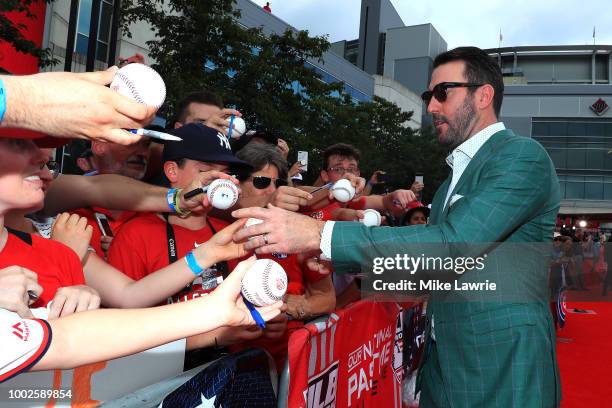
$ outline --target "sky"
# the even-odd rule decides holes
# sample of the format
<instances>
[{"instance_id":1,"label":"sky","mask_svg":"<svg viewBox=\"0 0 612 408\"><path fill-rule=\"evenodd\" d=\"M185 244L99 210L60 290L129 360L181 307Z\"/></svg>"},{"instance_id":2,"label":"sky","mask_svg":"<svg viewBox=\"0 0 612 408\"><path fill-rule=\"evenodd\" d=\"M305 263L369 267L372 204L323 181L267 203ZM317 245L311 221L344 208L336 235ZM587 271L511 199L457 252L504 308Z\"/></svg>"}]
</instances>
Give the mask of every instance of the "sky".
<instances>
[{"instance_id":1,"label":"sky","mask_svg":"<svg viewBox=\"0 0 612 408\"><path fill-rule=\"evenodd\" d=\"M391 0L405 25L431 23L447 42L449 49L463 45L473 45L482 48L498 47L500 30L503 38L501 46L550 45L576 45L593 44L593 29L595 25L595 43L612 45L612 0L606 0L468 0ZM273 13L294 27L307 30L313 35L328 35L331 42L358 38L361 0L271 0L270 4ZM267 1L255 0L255 4L264 5Z\"/></svg>"}]
</instances>

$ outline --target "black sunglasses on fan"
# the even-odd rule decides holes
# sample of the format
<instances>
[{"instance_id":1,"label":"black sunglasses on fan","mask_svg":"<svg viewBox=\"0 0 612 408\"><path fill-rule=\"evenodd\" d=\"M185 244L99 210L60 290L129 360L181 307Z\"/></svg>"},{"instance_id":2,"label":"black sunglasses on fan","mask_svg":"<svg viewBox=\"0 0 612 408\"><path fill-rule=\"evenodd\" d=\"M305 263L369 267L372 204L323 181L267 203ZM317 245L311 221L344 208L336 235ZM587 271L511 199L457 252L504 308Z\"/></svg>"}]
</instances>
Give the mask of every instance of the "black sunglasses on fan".
<instances>
[{"instance_id":1,"label":"black sunglasses on fan","mask_svg":"<svg viewBox=\"0 0 612 408\"><path fill-rule=\"evenodd\" d=\"M274 182L277 189L281 186L285 186L287 185L287 181L282 179L274 179L269 177L263 176L252 176L251 179L255 188L258 189L264 189L270 186L271 182L274 180Z\"/></svg>"},{"instance_id":2,"label":"black sunglasses on fan","mask_svg":"<svg viewBox=\"0 0 612 408\"><path fill-rule=\"evenodd\" d=\"M428 90L422 93L421 97L427 106L429 104L433 95L439 102L444 102L447 98L447 89L451 88L464 87L468 88L477 87L484 85L484 84L473 83L451 82L441 82L435 86L431 91Z\"/></svg>"}]
</instances>

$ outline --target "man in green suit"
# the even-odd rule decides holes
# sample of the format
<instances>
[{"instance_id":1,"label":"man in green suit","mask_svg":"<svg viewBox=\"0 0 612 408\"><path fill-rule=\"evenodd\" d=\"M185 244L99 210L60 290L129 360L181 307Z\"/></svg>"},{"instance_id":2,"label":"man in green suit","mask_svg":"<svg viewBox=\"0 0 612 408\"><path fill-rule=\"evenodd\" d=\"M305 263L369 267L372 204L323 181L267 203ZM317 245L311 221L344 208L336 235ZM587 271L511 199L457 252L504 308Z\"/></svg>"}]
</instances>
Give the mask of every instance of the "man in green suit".
<instances>
[{"instance_id":1,"label":"man in green suit","mask_svg":"<svg viewBox=\"0 0 612 408\"><path fill-rule=\"evenodd\" d=\"M275 207L238 210L234 216L260 218L265 222L241 231L235 237L236 241L256 235L246 246L257 249L257 253L318 251L331 259L336 271L349 271L372 264L375 258L391 258L398 254L432 257L488 256L482 268L470 268L464 273L454 275L454 281L460 284L490 281L497 284L497 290L462 291L435 290L430 293L426 347L418 381L422 407L554 407L560 404L560 384L555 349L555 334L548 306L547 261L542 244L551 240L560 200L559 185L553 164L543 147L532 139L515 135L498 120L503 98L503 78L498 64L482 50L472 47L462 47L441 54L436 58L429 88L422 96L432 116L440 141L452 151L446 160L453 171L434 196L429 225L394 228L383 227L367 228L357 223L325 223L283 211ZM420 276L421 280L448 277L438 270L429 270L424 273L406 277Z\"/></svg>"}]
</instances>

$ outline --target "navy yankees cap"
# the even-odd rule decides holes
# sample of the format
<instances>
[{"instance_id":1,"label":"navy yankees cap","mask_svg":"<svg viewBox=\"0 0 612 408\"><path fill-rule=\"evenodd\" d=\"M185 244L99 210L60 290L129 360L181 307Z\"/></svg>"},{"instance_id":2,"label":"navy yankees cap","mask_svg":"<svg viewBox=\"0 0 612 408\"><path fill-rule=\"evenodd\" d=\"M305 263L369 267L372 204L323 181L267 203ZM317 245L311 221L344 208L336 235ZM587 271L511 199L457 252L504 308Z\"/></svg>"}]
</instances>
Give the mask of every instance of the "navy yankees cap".
<instances>
[{"instance_id":1,"label":"navy yankees cap","mask_svg":"<svg viewBox=\"0 0 612 408\"><path fill-rule=\"evenodd\" d=\"M204 162L226 163L230 164L232 168L249 170L253 167L245 162L236 158L232 152L229 142L226 136L214 129L198 123L190 123L172 130L170 133L183 139L182 141L168 141L164 142L163 162L187 159Z\"/></svg>"}]
</instances>

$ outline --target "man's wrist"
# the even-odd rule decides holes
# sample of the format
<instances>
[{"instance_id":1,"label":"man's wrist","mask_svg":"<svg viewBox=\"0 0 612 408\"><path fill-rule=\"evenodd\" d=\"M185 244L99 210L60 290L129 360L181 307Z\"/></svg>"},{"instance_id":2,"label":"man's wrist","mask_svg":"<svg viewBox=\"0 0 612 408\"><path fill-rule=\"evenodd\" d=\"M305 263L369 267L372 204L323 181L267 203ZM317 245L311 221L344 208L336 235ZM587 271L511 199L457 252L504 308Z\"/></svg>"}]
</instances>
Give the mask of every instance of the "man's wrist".
<instances>
[{"instance_id":1,"label":"man's wrist","mask_svg":"<svg viewBox=\"0 0 612 408\"><path fill-rule=\"evenodd\" d=\"M25 93L22 86L25 81L27 81L26 77L21 76L19 77L2 76L1 78L3 82L4 88L6 109L3 118L0 122L0 127L15 127L20 126L25 128L29 128L27 118L26 111L20 108L24 105L19 102L25 100L23 97Z\"/></svg>"},{"instance_id":2,"label":"man's wrist","mask_svg":"<svg viewBox=\"0 0 612 408\"><path fill-rule=\"evenodd\" d=\"M320 231L320 239L319 248L321 252L320 258L323 260L330 261L332 256L331 252L331 248L333 228L335 223L334 221L328 221L324 223L323 227Z\"/></svg>"}]
</instances>

